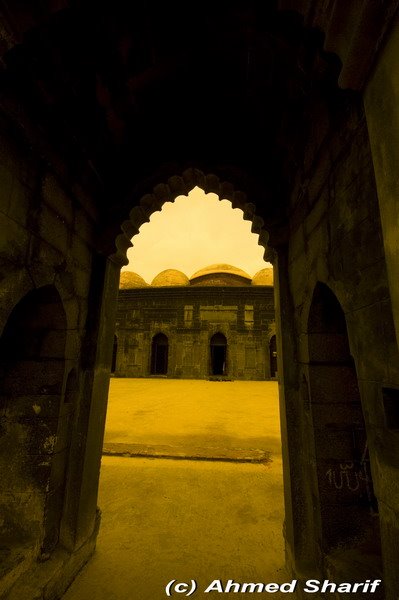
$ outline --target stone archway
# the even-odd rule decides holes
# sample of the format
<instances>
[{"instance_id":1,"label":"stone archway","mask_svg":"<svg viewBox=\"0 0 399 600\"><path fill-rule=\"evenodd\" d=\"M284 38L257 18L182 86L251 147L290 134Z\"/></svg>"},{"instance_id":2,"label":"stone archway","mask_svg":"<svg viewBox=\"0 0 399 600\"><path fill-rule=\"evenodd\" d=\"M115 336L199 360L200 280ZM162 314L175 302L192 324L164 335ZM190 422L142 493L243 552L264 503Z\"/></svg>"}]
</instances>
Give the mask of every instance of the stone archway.
<instances>
[{"instance_id":1,"label":"stone archway","mask_svg":"<svg viewBox=\"0 0 399 600\"><path fill-rule=\"evenodd\" d=\"M235 138L224 136L233 119L226 118L227 128L221 131L218 121L224 114L227 103L220 102L221 111L215 111L216 118L208 123L205 118L196 129L203 129L203 137L207 143L217 135L218 142L228 139L219 155L216 151L209 163L215 165L222 162L230 145L235 147L227 158L233 162L237 149L242 148L242 155L237 162L245 166L250 164L259 157L255 170L259 172L262 183L265 173L272 173L278 160L272 162L270 170L266 170L267 158L264 148L270 146L272 156L285 156L293 152L293 160L281 173L293 178L286 186L294 191L291 199L292 217L288 233L283 230L284 223L275 218L275 234L281 247L290 245L291 256L284 255L285 249L281 250L279 261L281 278L289 281L297 266L292 259L298 247L301 264L309 266L313 275L337 282L347 298L356 296L356 289L363 290L364 296L370 290L380 303L377 310L373 307L369 314L381 314L381 322L385 317L386 330L389 334L389 309L384 309L389 303L386 296L376 295L374 291L384 289L394 291L395 309L399 305L397 301L399 297L395 285L397 268L397 253L393 252L395 248L395 232L391 235L397 219L393 218L397 213L397 162L394 147L398 148L397 140L397 128L388 126L395 121L398 102L391 79L397 71L397 24L394 29L395 36L390 35L393 44L384 51L384 42L387 31L392 31L391 25L398 4L396 0L388 0L383 11L379 3L339 3L323 2L316 6L317 3L290 2L283 0L277 4L270 3L271 8L287 9L289 16L293 10L302 15L307 34L312 35L312 28L324 33L323 47L326 51L337 52L342 62L338 85L345 89L365 91L367 120L373 134L373 159L379 181L378 198L386 224L381 233L378 229L360 227L360 222L350 228L351 220L346 217L353 212L345 207L343 189L348 189L354 214L360 214L364 224L367 216L372 224L379 218L373 209L376 205L374 200L363 195L356 186L350 187L353 182L341 177L338 155L342 157L342 163L351 164L337 139L328 135L336 131L346 145L352 145L356 148L356 177L365 171L365 164L358 158L366 147L361 137L353 144L349 136L341 135L339 119L334 111L330 126L323 117L323 105L309 108L311 127L304 125L302 129L320 142L306 144L306 154L296 154L289 137L285 146L279 147L273 144L274 138L269 136L267 128L259 128L259 141L271 140L270 144L261 144L261 153L255 143L251 146L256 149L252 155L248 153L249 146L241 133L249 131L249 140L255 130L251 124L263 122L262 116L268 113L276 124L280 121L270 108L286 97L281 94L274 95L274 72L281 80L289 82L289 101L286 109L291 109L296 99L300 103L305 100L306 88L288 71L281 71L277 68L279 55L268 51L269 46L263 43L263 36L251 38L252 24L243 20L244 29L242 48L241 63L245 69L241 72L231 68L237 82L236 86L220 86L231 96L243 99L248 96L254 97L256 102L247 106L254 109L254 120L247 121L252 115L252 110L226 111L228 115L237 115L237 123L242 125ZM142 72L128 69L128 62L122 49L127 47L114 33L110 36L115 43L106 47L116 52L103 52L108 66L102 79L102 60L92 60L93 54L108 39L103 28L92 27L98 11L80 10L80 3L68 8L62 7L61 15L53 2L38 11L27 4L22 9L19 2L15 8L8 6L3 51L9 50L15 45L25 46L28 61L24 59L23 53L15 54L16 63L22 67L20 71L16 70L6 80L12 83L8 100L5 104L5 129L14 133L15 148L24 148L24 153L11 154L11 163L23 165L23 180L28 171L33 175L34 159L28 167L27 155L40 161L40 171L49 165L67 183L67 187L76 189L77 196L73 201L87 207L93 215L100 215L93 230L99 231L111 221L106 217L116 210L114 199L129 196L127 188L122 185L115 191L115 185L125 165L131 165L131 157L136 156L134 169L126 168L126 179L130 182L133 170L138 174L132 185L137 190L147 189L145 182L147 177L155 177L155 169L161 168L153 157L156 145L164 160L165 148L175 139L176 144L165 159L181 160L184 165L188 157L197 156L194 152L188 152L180 158L175 149L186 136L176 135L176 122L182 123L180 133L184 134L193 123L179 114L177 119L173 119L166 109L166 122L172 124L171 128L158 128L162 121L154 107L160 106L159 97L168 98L167 91L174 87L180 91L181 86L175 84L185 81L178 78L179 71L169 67L180 66L172 60L166 66L161 62L159 71L161 82L169 78L173 84L165 89L153 83L157 72L150 59L148 65L141 65L141 61L131 60L131 64L146 67ZM112 346L112 302L116 299L117 275L110 267L105 274L105 257L113 253L109 248L96 252L103 244L97 241L90 246L88 263L94 274L91 295L87 302L85 297L82 315L88 309L91 317L86 345L82 353L84 366L93 370L85 378L84 396L87 414L82 410L81 425L82 435L76 436L76 454L86 454L83 467L77 467L77 481L91 491L90 502L84 494L81 503L84 516L79 519L79 543L91 533L96 511L95 492L101 452L101 433L95 433L100 429L106 403L106 390ZM386 561L391 579L390 591L392 599L398 587L395 546L398 528L398 504L392 491L391 482L397 482L395 474L397 450L397 441L390 427L397 428L396 388L397 380L389 380L397 371L391 348L386 354L380 353L381 361L387 365L388 374L376 375L374 369L370 369L370 382L366 406L369 411L375 439L375 451L378 461L380 489L379 496L384 500L380 505L385 532L385 543ZM291 484L285 487L298 506L295 484L303 472L303 464L298 459L296 432L298 422L297 399L301 383L294 366L299 355L294 340L302 334L294 325L299 321L303 302L297 290L290 289L290 284L281 285L283 335L279 331L279 368L281 376L281 388L285 395L282 403L288 416L285 431L287 483L291 477ZM29 257L29 265L41 268L46 261L51 261L51 267L58 276L64 275L63 260L53 261L53 252L46 247L40 249L36 242L47 228L49 240L62 248L61 256L66 250L67 236L61 235L43 220L43 226L37 213L42 197L37 193L42 173L38 171L32 179L36 181L35 185L29 185L33 191L25 190L20 197L13 189L12 196L31 200L30 209L18 205L17 210L24 227L29 223L28 231L33 234L19 256L7 249L6 258L17 272ZM129 221L128 227L135 227L135 223L144 222L158 201L162 206L163 197L173 197L175 186L187 185L181 175L167 179L166 190L161 186L156 186L155 199L149 198L150 207L143 201ZM380 263L374 261L374 272L362 270L364 266L357 263L353 272L345 271L348 266L339 251L339 242L343 238L344 256L355 256L348 243L361 240L359 254L381 256ZM320 201L328 197L328 205L336 202L334 209L339 208L321 233L317 233L317 240L328 239L328 247L315 242L306 237L312 231L325 209ZM304 80L313 91L326 72L319 55L315 61L314 68ZM388 287L381 274L385 268L385 263L379 247L370 249L370 241L378 240L381 234L386 242L387 262L391 283ZM59 193L54 196L55 217L52 222L57 226L70 216L62 210L67 206ZM118 243L116 262L119 266L123 263L125 251L124 244L130 245L130 237L124 233ZM107 72L116 77L109 77L113 83L110 90L100 84L96 95L90 82L107 78ZM301 73L309 56L301 50L293 64ZM295 554L294 536L292 524L287 517L286 536ZM142 85L149 81L148 88L144 91L140 110L140 88L135 94L130 87L131 82ZM185 102L190 114L206 114L200 103L193 106L191 102ZM380 415L379 396L381 392L388 422L388 432L384 428L383 419L384 415ZM147 46L141 54L150 58L163 57L163 52L151 52L151 46ZM360 339L366 348L370 347L370 336L359 326ZM183 57L196 78L198 73L205 73L205 68L200 71L192 67L189 54L185 52ZM323 170L326 155L330 157L338 176L331 170ZM303 162L306 166L303 179L296 176L297 164ZM163 19L158 19L167 39L172 37ZM28 42L36 37L44 43L35 53L35 45ZM75 31L69 24L78 24L83 44L79 44L80 36L73 36ZM3 64L6 69L12 66L13 56L5 57ZM323 256L328 257L328 264L315 267L316 262ZM259 16L260 33L270 19L261 18L262 12ZM211 89L212 78L205 79L201 88ZM112 198L109 204L109 213L104 212L103 199ZM72 55L69 50L71 35L77 42ZM373 192L369 181L364 179L361 188ZM310 376L303 384L304 397L307 385L312 386L313 380ZM104 298L99 295L111 280L112 284ZM98 30L98 35L87 44L87 35ZM124 147L119 142L120 138L131 140L131 144ZM317 165L313 174L308 167L312 161ZM308 224L303 225L304 215L309 210ZM168 140L168 144L154 144L154 140ZM310 254L304 257L302 248L310 248ZM381 136L384 126L389 128L388 135ZM372 84L366 82L374 69ZM101 121L86 118L102 115ZM206 176L206 185L212 185L211 177ZM291 46L289 37L287 45L280 42L278 47ZM112 62L111 56L119 56L119 62ZM364 307L358 304L354 307L359 313ZM358 368L362 362L354 352ZM394 315L396 325L399 321L397 309ZM108 340L109 353L102 348ZM112 19L102 18L105 24L112 23ZM216 53L208 52L212 63ZM11 206L11 194L4 204ZM150 43L158 35L147 36ZM86 48L90 51L88 56L80 51ZM354 131L353 123L349 123L348 131ZM294 115L295 120L302 125L302 119ZM143 137L131 134L137 132L143 131ZM289 117L288 110L278 117ZM354 208L353 202L358 198L359 206ZM66 27L57 28L65 19ZM271 56L270 65L263 58ZM127 110L129 103L125 100L131 100L131 110ZM369 322L369 316L364 316L364 323ZM397 342L391 342L393 347L397 350ZM382 382L384 387L373 390ZM226 55L237 56L227 50ZM298 221L300 225L299 231L295 231ZM121 90L126 90L126 96L121 95ZM328 182L328 186L323 187L322 181ZM226 39L217 35L217 41ZM251 78L253 70L258 77ZM143 144L144 138L148 138L148 144ZM61 44L59 48L55 47L58 40ZM290 217L284 209L283 216ZM50 57L47 64L43 57ZM207 15L205 8L200 14ZM109 16L114 5L110 5ZM383 99L384 110L380 110ZM155 122L154 130L149 126ZM295 516L296 523L302 521ZM234 106L242 108L239 102ZM124 122L131 126L124 128ZM122 18L123 26L127 20ZM83 449L79 446L83 440ZM287 127L291 124L288 118ZM323 147L328 149L324 154ZM94 351L88 353L87 348ZM119 217L114 220L120 222Z\"/></svg>"},{"instance_id":2,"label":"stone archway","mask_svg":"<svg viewBox=\"0 0 399 600\"><path fill-rule=\"evenodd\" d=\"M3 544L10 542L5 563L9 560L11 569L15 552L25 560L31 556L45 560L58 544L63 507L70 424L68 408L61 414L63 399L69 404L72 386L70 377L65 387L65 354L67 327L67 319L60 296L54 286L47 285L26 294L14 308L6 324L0 340L0 352L2 365L0 389L2 420L2 482L1 508L4 515L1 536Z\"/></svg>"},{"instance_id":3,"label":"stone archway","mask_svg":"<svg viewBox=\"0 0 399 600\"><path fill-rule=\"evenodd\" d=\"M308 318L308 382L304 377L302 385L304 400L310 410L314 436L314 445L310 462L315 465L317 486L318 539L327 571L337 576L347 574L354 576L360 563L373 564L373 573L378 578L381 559L380 537L377 500L374 493L366 430L355 364L350 350L345 315L335 295L326 284L317 283L313 295ZM337 555L345 556L345 571L335 564ZM372 577L369 565L368 577Z\"/></svg>"},{"instance_id":4,"label":"stone archway","mask_svg":"<svg viewBox=\"0 0 399 600\"><path fill-rule=\"evenodd\" d=\"M187 195L194 187L199 187L206 193L216 193L220 200L225 199L229 200L234 208L242 209L244 220L252 221L251 231L259 236L258 244L265 248L265 261L269 260L270 249L268 245L269 236L264 219L258 215L254 203L248 202L247 195L242 191L236 190L230 182L221 180L215 174L206 174L198 168L190 168L167 179L167 181L154 186L152 192L143 195L137 199L132 199L133 207L129 214L129 218L123 221L121 225L122 232L115 237L115 250L109 258L120 267L128 264L127 251L132 245L131 238L139 233L140 227L145 223L149 222L150 217L155 211L160 211L165 202L173 202L179 195Z\"/></svg>"}]
</instances>

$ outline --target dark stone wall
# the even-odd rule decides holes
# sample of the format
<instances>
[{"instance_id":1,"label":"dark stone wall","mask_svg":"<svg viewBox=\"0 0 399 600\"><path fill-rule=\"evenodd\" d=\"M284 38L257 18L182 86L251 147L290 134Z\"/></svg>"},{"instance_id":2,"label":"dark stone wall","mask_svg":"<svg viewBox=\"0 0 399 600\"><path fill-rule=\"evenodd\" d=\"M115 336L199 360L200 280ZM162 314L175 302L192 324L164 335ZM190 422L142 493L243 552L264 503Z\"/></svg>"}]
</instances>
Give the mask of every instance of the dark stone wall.
<instances>
[{"instance_id":1,"label":"dark stone wall","mask_svg":"<svg viewBox=\"0 0 399 600\"><path fill-rule=\"evenodd\" d=\"M270 378L269 344L271 336L275 333L273 288L268 286L222 287L195 287L178 288L150 288L119 291L116 331L117 340L116 376L135 377L148 377L151 373L151 349L153 337L160 332L167 336L169 344L167 376L173 378L208 378L211 374L210 339L216 333L221 332L227 339L227 356L225 377L232 379L261 380Z\"/></svg>"},{"instance_id":2,"label":"dark stone wall","mask_svg":"<svg viewBox=\"0 0 399 600\"><path fill-rule=\"evenodd\" d=\"M306 150L291 199L288 245L278 248L278 298L280 315L290 314L290 321L280 318L283 392L284 403L283 444L292 445L285 459L293 474L290 485L294 487L293 528L289 535L296 573L313 573L317 564L322 575L337 579L352 571L352 575L369 563L368 577L381 576L383 563L385 584L392 590L395 577L392 569L394 548L389 531L399 515L394 470L398 468L399 445L384 406L384 390L388 387L393 395L399 388L399 362L389 289L372 157L361 97L350 93L329 107L315 99L312 117L319 124L306 140ZM312 328L310 321L314 290L324 283L337 300L344 316L350 355L343 361L337 346L337 332ZM370 462L369 486L377 496L378 508L370 521L358 523L361 485L356 482L355 461ZM363 453L356 446L355 436L363 437ZM357 533L348 534L348 523ZM349 508L358 502L356 511ZM381 541L384 556L381 562ZM293 502L287 498L287 508Z\"/></svg>"},{"instance_id":3,"label":"dark stone wall","mask_svg":"<svg viewBox=\"0 0 399 600\"><path fill-rule=\"evenodd\" d=\"M89 453L98 462L88 444L89 430L85 417L90 411L92 392L87 386L102 363L88 352L82 362L82 347L88 343L89 330L94 339L94 348L98 339L99 323L90 331L93 308L89 311L90 289L95 288L95 303L99 303L104 286L105 256L99 259L103 264L102 273L95 273L93 266L97 213L93 203L78 185L55 171L12 124L2 119L0 123L0 331L0 440L1 444L0 525L2 575L0 585L0 598L35 597L42 571L47 571L45 581L57 580L58 592L64 588L93 550L98 524L96 512L96 487L86 494L82 488L82 464ZM94 504L85 522L82 513L83 497L91 497ZM107 363L104 406L110 369ZM56 574L62 564L65 570L62 577ZM79 556L68 561L79 546Z\"/></svg>"}]
</instances>

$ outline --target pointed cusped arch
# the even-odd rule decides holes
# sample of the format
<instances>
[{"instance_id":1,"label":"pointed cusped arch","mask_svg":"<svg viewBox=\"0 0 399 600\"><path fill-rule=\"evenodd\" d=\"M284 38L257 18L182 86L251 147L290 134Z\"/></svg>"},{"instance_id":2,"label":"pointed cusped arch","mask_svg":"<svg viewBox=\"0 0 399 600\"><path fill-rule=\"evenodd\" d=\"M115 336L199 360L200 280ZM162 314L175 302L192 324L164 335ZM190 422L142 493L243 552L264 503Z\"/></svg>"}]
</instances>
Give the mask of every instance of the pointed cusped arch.
<instances>
[{"instance_id":1,"label":"pointed cusped arch","mask_svg":"<svg viewBox=\"0 0 399 600\"><path fill-rule=\"evenodd\" d=\"M110 256L111 260L121 266L128 265L127 251L132 245L131 238L136 235L143 224L149 222L150 218L153 213L161 210L164 203L169 202L174 202L177 197L183 195L188 195L193 188L199 187L206 193L216 193L220 200L226 199L230 201L233 208L240 208L243 212L243 219L252 222L251 231L259 236L258 244L265 248L265 260L267 260L269 234L266 229L264 220L257 214L255 205L248 201L246 193L235 189L232 183L225 181L221 181L219 177L213 174L206 174L199 169L191 168L186 170L180 175L175 175L168 178L166 182L161 182L153 187L152 191L141 196L139 203L131 209L127 219L121 223L121 231L115 239L115 252Z\"/></svg>"}]
</instances>

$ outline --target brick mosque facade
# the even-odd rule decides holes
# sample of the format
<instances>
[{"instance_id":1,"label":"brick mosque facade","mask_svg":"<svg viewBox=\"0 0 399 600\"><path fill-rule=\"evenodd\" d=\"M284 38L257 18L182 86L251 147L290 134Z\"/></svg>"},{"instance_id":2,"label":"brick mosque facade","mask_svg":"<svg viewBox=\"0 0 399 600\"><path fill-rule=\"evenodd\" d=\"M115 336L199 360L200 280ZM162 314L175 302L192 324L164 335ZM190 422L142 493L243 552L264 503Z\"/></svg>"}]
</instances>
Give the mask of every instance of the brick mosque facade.
<instances>
[{"instance_id":1,"label":"brick mosque facade","mask_svg":"<svg viewBox=\"0 0 399 600\"><path fill-rule=\"evenodd\" d=\"M231 265L210 265L196 273L190 279L180 271L168 269L156 276L150 286L137 274L127 271L122 272L118 303L112 370L115 377L162 377L196 379L261 380L277 378L275 342L275 325L272 268L266 268L258 272L253 278Z\"/></svg>"}]
</instances>

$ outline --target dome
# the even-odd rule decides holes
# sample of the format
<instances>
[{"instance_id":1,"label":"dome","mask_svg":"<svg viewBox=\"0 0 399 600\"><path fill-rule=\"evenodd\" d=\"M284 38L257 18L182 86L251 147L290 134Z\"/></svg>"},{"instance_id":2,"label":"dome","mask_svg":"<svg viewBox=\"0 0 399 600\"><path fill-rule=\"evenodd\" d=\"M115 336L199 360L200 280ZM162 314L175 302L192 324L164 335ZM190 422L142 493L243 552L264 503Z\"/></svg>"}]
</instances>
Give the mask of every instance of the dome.
<instances>
[{"instance_id":1,"label":"dome","mask_svg":"<svg viewBox=\"0 0 399 600\"><path fill-rule=\"evenodd\" d=\"M223 286L237 286L250 285L251 281L251 277L247 273L240 269L231 265L223 263L210 265L198 271L191 276L190 281L190 285Z\"/></svg>"},{"instance_id":2,"label":"dome","mask_svg":"<svg viewBox=\"0 0 399 600\"><path fill-rule=\"evenodd\" d=\"M182 272L178 270L172 269L166 269L157 275L152 281L151 285L155 287L178 286L185 286L189 285L189 280L187 276Z\"/></svg>"},{"instance_id":3,"label":"dome","mask_svg":"<svg viewBox=\"0 0 399 600\"><path fill-rule=\"evenodd\" d=\"M254 285L258 285L273 286L274 281L273 268L269 267L270 268L265 268L257 272L254 276L252 280L252 284Z\"/></svg>"},{"instance_id":4,"label":"dome","mask_svg":"<svg viewBox=\"0 0 399 600\"><path fill-rule=\"evenodd\" d=\"M149 285L141 276L134 272L128 271L122 271L120 275L120 279L119 288L122 289L128 289L144 287L148 287Z\"/></svg>"}]
</instances>

